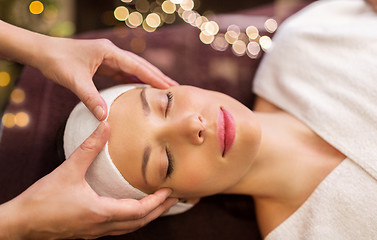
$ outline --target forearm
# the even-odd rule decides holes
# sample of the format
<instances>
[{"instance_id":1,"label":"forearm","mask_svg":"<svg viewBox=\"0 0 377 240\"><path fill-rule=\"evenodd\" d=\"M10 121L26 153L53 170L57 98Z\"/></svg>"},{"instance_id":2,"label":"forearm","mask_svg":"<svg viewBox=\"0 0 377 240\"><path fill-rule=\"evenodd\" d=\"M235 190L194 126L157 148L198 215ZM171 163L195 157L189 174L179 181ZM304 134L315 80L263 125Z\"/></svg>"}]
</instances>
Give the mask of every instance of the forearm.
<instances>
[{"instance_id":1,"label":"forearm","mask_svg":"<svg viewBox=\"0 0 377 240\"><path fill-rule=\"evenodd\" d=\"M13 240L18 239L22 239L23 237L23 232L27 227L23 222L24 217L24 213L20 210L17 210L16 203L12 200L8 202L0 205L0 240L10 239Z\"/></svg>"},{"instance_id":2,"label":"forearm","mask_svg":"<svg viewBox=\"0 0 377 240\"><path fill-rule=\"evenodd\" d=\"M38 55L41 55L43 52L43 44L49 37L44 35L29 31L9 24L5 22L0 20L0 57L10 60L29 65L36 67Z\"/></svg>"}]
</instances>

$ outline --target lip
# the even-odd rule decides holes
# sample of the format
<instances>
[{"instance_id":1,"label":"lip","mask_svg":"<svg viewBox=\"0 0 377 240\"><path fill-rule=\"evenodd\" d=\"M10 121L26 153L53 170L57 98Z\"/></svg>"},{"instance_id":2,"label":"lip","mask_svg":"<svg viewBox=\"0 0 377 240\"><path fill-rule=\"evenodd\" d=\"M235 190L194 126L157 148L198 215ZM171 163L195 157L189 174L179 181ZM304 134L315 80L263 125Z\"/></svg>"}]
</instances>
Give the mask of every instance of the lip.
<instances>
[{"instance_id":1,"label":"lip","mask_svg":"<svg viewBox=\"0 0 377 240\"><path fill-rule=\"evenodd\" d=\"M218 138L223 158L224 157L231 147L234 141L235 135L235 123L233 118L231 114L222 107L220 107L220 109L217 120L217 126Z\"/></svg>"}]
</instances>

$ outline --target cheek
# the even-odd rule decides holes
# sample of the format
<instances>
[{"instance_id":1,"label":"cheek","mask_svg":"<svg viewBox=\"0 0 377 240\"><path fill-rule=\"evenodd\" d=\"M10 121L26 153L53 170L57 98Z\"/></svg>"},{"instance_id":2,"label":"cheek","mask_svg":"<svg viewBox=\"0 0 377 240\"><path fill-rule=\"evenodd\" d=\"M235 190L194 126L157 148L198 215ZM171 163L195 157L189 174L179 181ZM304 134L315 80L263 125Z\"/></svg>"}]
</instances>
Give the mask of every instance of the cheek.
<instances>
[{"instance_id":1,"label":"cheek","mask_svg":"<svg viewBox=\"0 0 377 240\"><path fill-rule=\"evenodd\" d=\"M211 154L197 153L191 150L191 154L186 154L185 158L180 158L179 167L177 163L176 171L172 179L172 183L175 194L179 195L181 197L201 197L216 194L221 192L228 188L228 181L231 177L227 164L218 159Z\"/></svg>"}]
</instances>

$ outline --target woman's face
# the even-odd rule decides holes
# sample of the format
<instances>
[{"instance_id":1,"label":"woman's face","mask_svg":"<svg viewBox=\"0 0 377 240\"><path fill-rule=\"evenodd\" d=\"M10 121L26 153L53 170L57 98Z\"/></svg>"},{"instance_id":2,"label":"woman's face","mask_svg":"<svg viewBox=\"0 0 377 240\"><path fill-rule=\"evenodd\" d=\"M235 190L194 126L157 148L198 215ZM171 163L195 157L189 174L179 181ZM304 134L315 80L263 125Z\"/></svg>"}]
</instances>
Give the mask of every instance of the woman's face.
<instances>
[{"instance_id":1,"label":"woman's face","mask_svg":"<svg viewBox=\"0 0 377 240\"><path fill-rule=\"evenodd\" d=\"M178 86L165 90L150 88L141 88L130 90L115 100L111 107L108 120L111 130L109 142L109 153L114 163L127 181L135 187L147 193L151 193L160 188L168 187L173 190L173 197L189 198L206 196L223 192L237 183L244 175L253 161L258 151L260 139L260 128L252 112L246 107L234 99L224 94L189 86ZM234 129L234 140L230 146L229 141L232 137L232 118ZM224 131L226 140L224 145Z\"/></svg>"}]
</instances>

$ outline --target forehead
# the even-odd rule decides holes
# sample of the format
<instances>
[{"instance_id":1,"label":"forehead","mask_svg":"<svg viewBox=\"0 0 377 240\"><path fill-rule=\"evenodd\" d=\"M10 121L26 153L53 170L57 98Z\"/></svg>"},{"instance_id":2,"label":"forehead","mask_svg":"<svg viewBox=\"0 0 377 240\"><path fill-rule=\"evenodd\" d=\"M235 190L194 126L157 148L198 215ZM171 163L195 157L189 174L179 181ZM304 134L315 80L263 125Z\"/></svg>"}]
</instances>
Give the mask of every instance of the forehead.
<instances>
[{"instance_id":1,"label":"forehead","mask_svg":"<svg viewBox=\"0 0 377 240\"><path fill-rule=\"evenodd\" d=\"M127 91L116 99L111 106L108 120L111 132L108 143L109 147L109 153L113 162L126 180L132 185L136 187L143 183L141 172L141 164L143 152L145 145L145 128L143 128L143 114L140 97L140 93L142 89L138 88Z\"/></svg>"}]
</instances>

